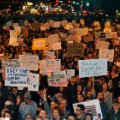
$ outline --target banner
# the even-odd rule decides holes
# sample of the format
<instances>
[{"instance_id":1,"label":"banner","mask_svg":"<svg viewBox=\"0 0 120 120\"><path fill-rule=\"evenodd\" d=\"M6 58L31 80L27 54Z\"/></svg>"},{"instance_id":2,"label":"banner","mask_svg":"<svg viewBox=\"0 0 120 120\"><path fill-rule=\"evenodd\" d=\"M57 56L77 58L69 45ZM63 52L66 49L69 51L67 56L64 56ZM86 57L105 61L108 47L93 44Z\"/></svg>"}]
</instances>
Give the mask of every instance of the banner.
<instances>
[{"instance_id":1,"label":"banner","mask_svg":"<svg viewBox=\"0 0 120 120\"><path fill-rule=\"evenodd\" d=\"M79 74L80 78L91 77L98 76L107 75L107 59L103 59L105 58L101 59L97 59L83 60L79 60Z\"/></svg>"},{"instance_id":2,"label":"banner","mask_svg":"<svg viewBox=\"0 0 120 120\"><path fill-rule=\"evenodd\" d=\"M49 86L60 87L67 87L68 83L67 80L66 71L56 71L52 72L49 72L48 75L48 84Z\"/></svg>"},{"instance_id":3,"label":"banner","mask_svg":"<svg viewBox=\"0 0 120 120\"><path fill-rule=\"evenodd\" d=\"M75 76L75 69L67 69L67 78L69 79L74 76Z\"/></svg>"},{"instance_id":4,"label":"banner","mask_svg":"<svg viewBox=\"0 0 120 120\"><path fill-rule=\"evenodd\" d=\"M93 116L93 120L97 120L98 116L99 113L101 117L102 120L103 118L103 117L100 106L99 101L98 99L93 99L95 100L91 100L84 102L73 104L74 111L75 113L77 105L84 105L85 107L85 113L91 113Z\"/></svg>"},{"instance_id":5,"label":"banner","mask_svg":"<svg viewBox=\"0 0 120 120\"><path fill-rule=\"evenodd\" d=\"M49 44L49 50L60 50L61 48L61 42L59 42L55 43Z\"/></svg>"},{"instance_id":6,"label":"banner","mask_svg":"<svg viewBox=\"0 0 120 120\"><path fill-rule=\"evenodd\" d=\"M19 46L19 45L17 41L17 31L15 30L10 30L10 38L9 45L14 46Z\"/></svg>"},{"instance_id":7,"label":"banner","mask_svg":"<svg viewBox=\"0 0 120 120\"><path fill-rule=\"evenodd\" d=\"M38 65L39 57L36 55L19 55L20 65L21 68L28 68L26 69L37 71L38 69Z\"/></svg>"},{"instance_id":8,"label":"banner","mask_svg":"<svg viewBox=\"0 0 120 120\"><path fill-rule=\"evenodd\" d=\"M33 39L32 48L32 50L45 50L46 48L46 38L36 38L38 39Z\"/></svg>"},{"instance_id":9,"label":"banner","mask_svg":"<svg viewBox=\"0 0 120 120\"><path fill-rule=\"evenodd\" d=\"M39 74L29 73L28 76L28 91L38 91L39 89Z\"/></svg>"},{"instance_id":10,"label":"banner","mask_svg":"<svg viewBox=\"0 0 120 120\"><path fill-rule=\"evenodd\" d=\"M27 86L27 82L28 78L27 80L28 76L28 69L22 68L18 68L6 67L5 72L6 75L5 86L19 87L20 86L26 87Z\"/></svg>"}]
</instances>

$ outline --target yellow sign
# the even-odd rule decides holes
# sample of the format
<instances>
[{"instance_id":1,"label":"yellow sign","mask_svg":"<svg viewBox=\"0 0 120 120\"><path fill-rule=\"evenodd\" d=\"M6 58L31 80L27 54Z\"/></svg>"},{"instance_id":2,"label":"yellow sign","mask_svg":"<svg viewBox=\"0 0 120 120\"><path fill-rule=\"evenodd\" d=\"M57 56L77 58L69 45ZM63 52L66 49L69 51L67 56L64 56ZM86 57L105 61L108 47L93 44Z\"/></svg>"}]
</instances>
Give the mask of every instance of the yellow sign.
<instances>
[{"instance_id":1,"label":"yellow sign","mask_svg":"<svg viewBox=\"0 0 120 120\"><path fill-rule=\"evenodd\" d=\"M32 50L45 50L46 48L46 38L36 38L38 39L33 39Z\"/></svg>"}]
</instances>

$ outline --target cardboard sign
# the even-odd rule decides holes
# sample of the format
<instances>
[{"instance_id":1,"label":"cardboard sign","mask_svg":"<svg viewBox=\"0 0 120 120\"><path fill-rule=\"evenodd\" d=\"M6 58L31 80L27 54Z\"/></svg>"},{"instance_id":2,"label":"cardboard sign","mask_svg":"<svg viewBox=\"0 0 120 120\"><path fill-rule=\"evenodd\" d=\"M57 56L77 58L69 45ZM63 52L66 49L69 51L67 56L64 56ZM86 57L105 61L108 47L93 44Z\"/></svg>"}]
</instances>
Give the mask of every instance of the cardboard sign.
<instances>
[{"instance_id":1,"label":"cardboard sign","mask_svg":"<svg viewBox=\"0 0 120 120\"><path fill-rule=\"evenodd\" d=\"M60 39L58 35L59 34L53 34L49 36L48 35L47 44L49 44L59 42L59 38Z\"/></svg>"},{"instance_id":2,"label":"cardboard sign","mask_svg":"<svg viewBox=\"0 0 120 120\"><path fill-rule=\"evenodd\" d=\"M101 59L97 59L83 60L79 60L79 74L80 78L91 77L105 75L107 75L107 59L103 59L105 58Z\"/></svg>"},{"instance_id":3,"label":"cardboard sign","mask_svg":"<svg viewBox=\"0 0 120 120\"><path fill-rule=\"evenodd\" d=\"M59 42L55 43L49 44L49 50L60 50L61 48L61 42Z\"/></svg>"},{"instance_id":4,"label":"cardboard sign","mask_svg":"<svg viewBox=\"0 0 120 120\"><path fill-rule=\"evenodd\" d=\"M109 43L110 42L100 41L98 40L96 44L96 49L108 49Z\"/></svg>"},{"instance_id":5,"label":"cardboard sign","mask_svg":"<svg viewBox=\"0 0 120 120\"><path fill-rule=\"evenodd\" d=\"M45 50L46 48L46 38L39 38L37 39L33 39L32 48L32 50Z\"/></svg>"},{"instance_id":6,"label":"cardboard sign","mask_svg":"<svg viewBox=\"0 0 120 120\"><path fill-rule=\"evenodd\" d=\"M23 68L28 68L26 69L37 71L38 69L38 65L39 57L36 55L20 55L19 57L20 63L20 67Z\"/></svg>"},{"instance_id":7,"label":"cardboard sign","mask_svg":"<svg viewBox=\"0 0 120 120\"><path fill-rule=\"evenodd\" d=\"M48 75L48 84L49 86L60 87L67 87L68 83L67 80L66 71L56 71L52 72L49 72Z\"/></svg>"},{"instance_id":8,"label":"cardboard sign","mask_svg":"<svg viewBox=\"0 0 120 120\"><path fill-rule=\"evenodd\" d=\"M14 46L19 46L17 39L17 35L18 35L16 30L10 30L10 38L9 45Z\"/></svg>"},{"instance_id":9,"label":"cardboard sign","mask_svg":"<svg viewBox=\"0 0 120 120\"><path fill-rule=\"evenodd\" d=\"M74 111L76 112L76 108L78 104L79 106L81 104L85 106L85 112L87 113L91 113L93 116L93 120L96 120L98 118L98 114L99 114L101 115L101 119L103 119L103 117L100 106L98 99L93 99L95 100L91 100L84 102L73 104Z\"/></svg>"},{"instance_id":10,"label":"cardboard sign","mask_svg":"<svg viewBox=\"0 0 120 120\"><path fill-rule=\"evenodd\" d=\"M29 73L28 76L28 91L38 91L39 89L39 74Z\"/></svg>"},{"instance_id":11,"label":"cardboard sign","mask_svg":"<svg viewBox=\"0 0 120 120\"><path fill-rule=\"evenodd\" d=\"M74 76L75 76L75 69L67 69L67 78L69 79Z\"/></svg>"},{"instance_id":12,"label":"cardboard sign","mask_svg":"<svg viewBox=\"0 0 120 120\"><path fill-rule=\"evenodd\" d=\"M28 76L28 69L22 68L18 68L6 67L5 72L6 75L5 86L9 86L16 87L23 86L23 87L27 86L27 82L28 78L27 80Z\"/></svg>"}]
</instances>

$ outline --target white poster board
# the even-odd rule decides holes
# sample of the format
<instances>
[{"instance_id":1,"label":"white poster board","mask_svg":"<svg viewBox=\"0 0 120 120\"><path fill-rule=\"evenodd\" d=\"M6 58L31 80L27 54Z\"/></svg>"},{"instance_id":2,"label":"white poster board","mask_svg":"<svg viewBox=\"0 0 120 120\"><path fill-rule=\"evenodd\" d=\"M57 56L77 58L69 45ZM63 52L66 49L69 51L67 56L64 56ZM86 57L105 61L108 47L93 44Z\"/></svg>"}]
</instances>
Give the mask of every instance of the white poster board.
<instances>
[{"instance_id":1,"label":"white poster board","mask_svg":"<svg viewBox=\"0 0 120 120\"><path fill-rule=\"evenodd\" d=\"M25 87L27 86L28 75L28 71L29 73L28 69L24 68L18 68L6 67L5 72L6 75L5 86L20 87L18 86Z\"/></svg>"},{"instance_id":2,"label":"white poster board","mask_svg":"<svg viewBox=\"0 0 120 120\"><path fill-rule=\"evenodd\" d=\"M67 80L66 71L55 71L53 72L48 72L48 84L49 86L58 87L67 87L68 83Z\"/></svg>"},{"instance_id":3,"label":"white poster board","mask_svg":"<svg viewBox=\"0 0 120 120\"><path fill-rule=\"evenodd\" d=\"M39 74L29 73L28 76L28 91L38 91L39 89Z\"/></svg>"},{"instance_id":4,"label":"white poster board","mask_svg":"<svg viewBox=\"0 0 120 120\"><path fill-rule=\"evenodd\" d=\"M97 59L83 60L79 60L79 74L80 78L91 77L98 76L107 75L107 59L103 58L104 59Z\"/></svg>"},{"instance_id":5,"label":"white poster board","mask_svg":"<svg viewBox=\"0 0 120 120\"><path fill-rule=\"evenodd\" d=\"M67 78L69 79L74 76L75 76L75 69L67 69Z\"/></svg>"},{"instance_id":6,"label":"white poster board","mask_svg":"<svg viewBox=\"0 0 120 120\"><path fill-rule=\"evenodd\" d=\"M20 67L23 68L28 68L26 69L37 71L38 69L38 65L39 57L36 55L19 55L20 63Z\"/></svg>"},{"instance_id":7,"label":"white poster board","mask_svg":"<svg viewBox=\"0 0 120 120\"><path fill-rule=\"evenodd\" d=\"M93 116L93 120L96 120L98 118L98 114L102 115L101 116L101 119L103 119L103 117L100 106L99 101L98 99L93 99L95 100L91 100L84 102L73 104L74 112L76 109L77 105L80 105L81 104L85 106L85 112L87 113L91 113Z\"/></svg>"}]
</instances>

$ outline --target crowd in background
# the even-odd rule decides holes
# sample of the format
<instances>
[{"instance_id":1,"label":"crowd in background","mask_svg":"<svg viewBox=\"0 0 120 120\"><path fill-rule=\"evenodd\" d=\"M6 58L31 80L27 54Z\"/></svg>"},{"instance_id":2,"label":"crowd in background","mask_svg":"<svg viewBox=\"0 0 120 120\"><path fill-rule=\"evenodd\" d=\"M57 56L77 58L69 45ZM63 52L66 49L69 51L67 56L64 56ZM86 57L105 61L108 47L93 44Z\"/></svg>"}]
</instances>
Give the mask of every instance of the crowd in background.
<instances>
[{"instance_id":1,"label":"crowd in background","mask_svg":"<svg viewBox=\"0 0 120 120\"><path fill-rule=\"evenodd\" d=\"M106 76L102 76L94 77L94 81L91 77L83 78L79 78L78 60L98 59L98 51L95 47L96 41L84 42L83 37L79 42L83 44L83 55L79 55L75 56L67 54L67 43L66 38L62 38L60 36L62 44L62 50L56 51L56 58L61 59L61 70L71 69L75 69L75 76L71 77L67 87L52 87L48 86L47 76L42 74L40 76L40 83L38 92L31 92L26 89L20 90L16 87L6 87L4 83L5 79L1 71L0 78L0 107L1 117L9 117L10 120L93 120L93 117L91 113L85 113L85 105L78 105L74 112L72 104L95 99L99 99L101 109L103 116L103 120L120 120L120 67L114 64L115 59L120 57L120 52L119 45L117 46L114 45L114 41L112 39L106 40L110 43L108 49L113 49L115 50L113 62L108 62L108 70ZM23 43L17 47L11 46L9 45L9 41L10 35L8 30L4 30L3 27L7 21L11 19L15 22L19 22L19 20L16 16L16 18L9 18L1 24L0 35L0 54L4 54L5 58L12 59L17 59L18 55L22 55L24 53L30 53L34 55L38 55L40 60L45 59L44 51L40 50L32 51L32 40L35 38L42 38L47 37L47 34L51 34L58 33L56 34L65 33L67 37L71 34L66 30L62 27L58 28L51 28L45 31L41 31L40 29L36 30L29 29L29 36L25 38L22 34L18 36L18 39L23 39L25 43ZM92 24L93 21L89 21L88 19L85 19L86 27L93 27ZM39 23L46 22L39 19L34 18L33 20L29 19L29 26L36 19ZM114 29L113 30L117 31L117 22L113 21L111 23ZM101 24L101 30L103 30L104 25L105 21L97 18ZM91 34L94 35L94 31L90 31ZM39 73L39 71L31 71L35 73ZM11 30L14 29L11 25L10 27ZM98 114L98 120L100 120L100 116ZM78 42L76 39L74 42ZM25 18L23 17L21 20ZM71 33L74 34L76 33ZM119 32L118 35L119 37ZM28 17L29 18L29 14Z\"/></svg>"}]
</instances>

